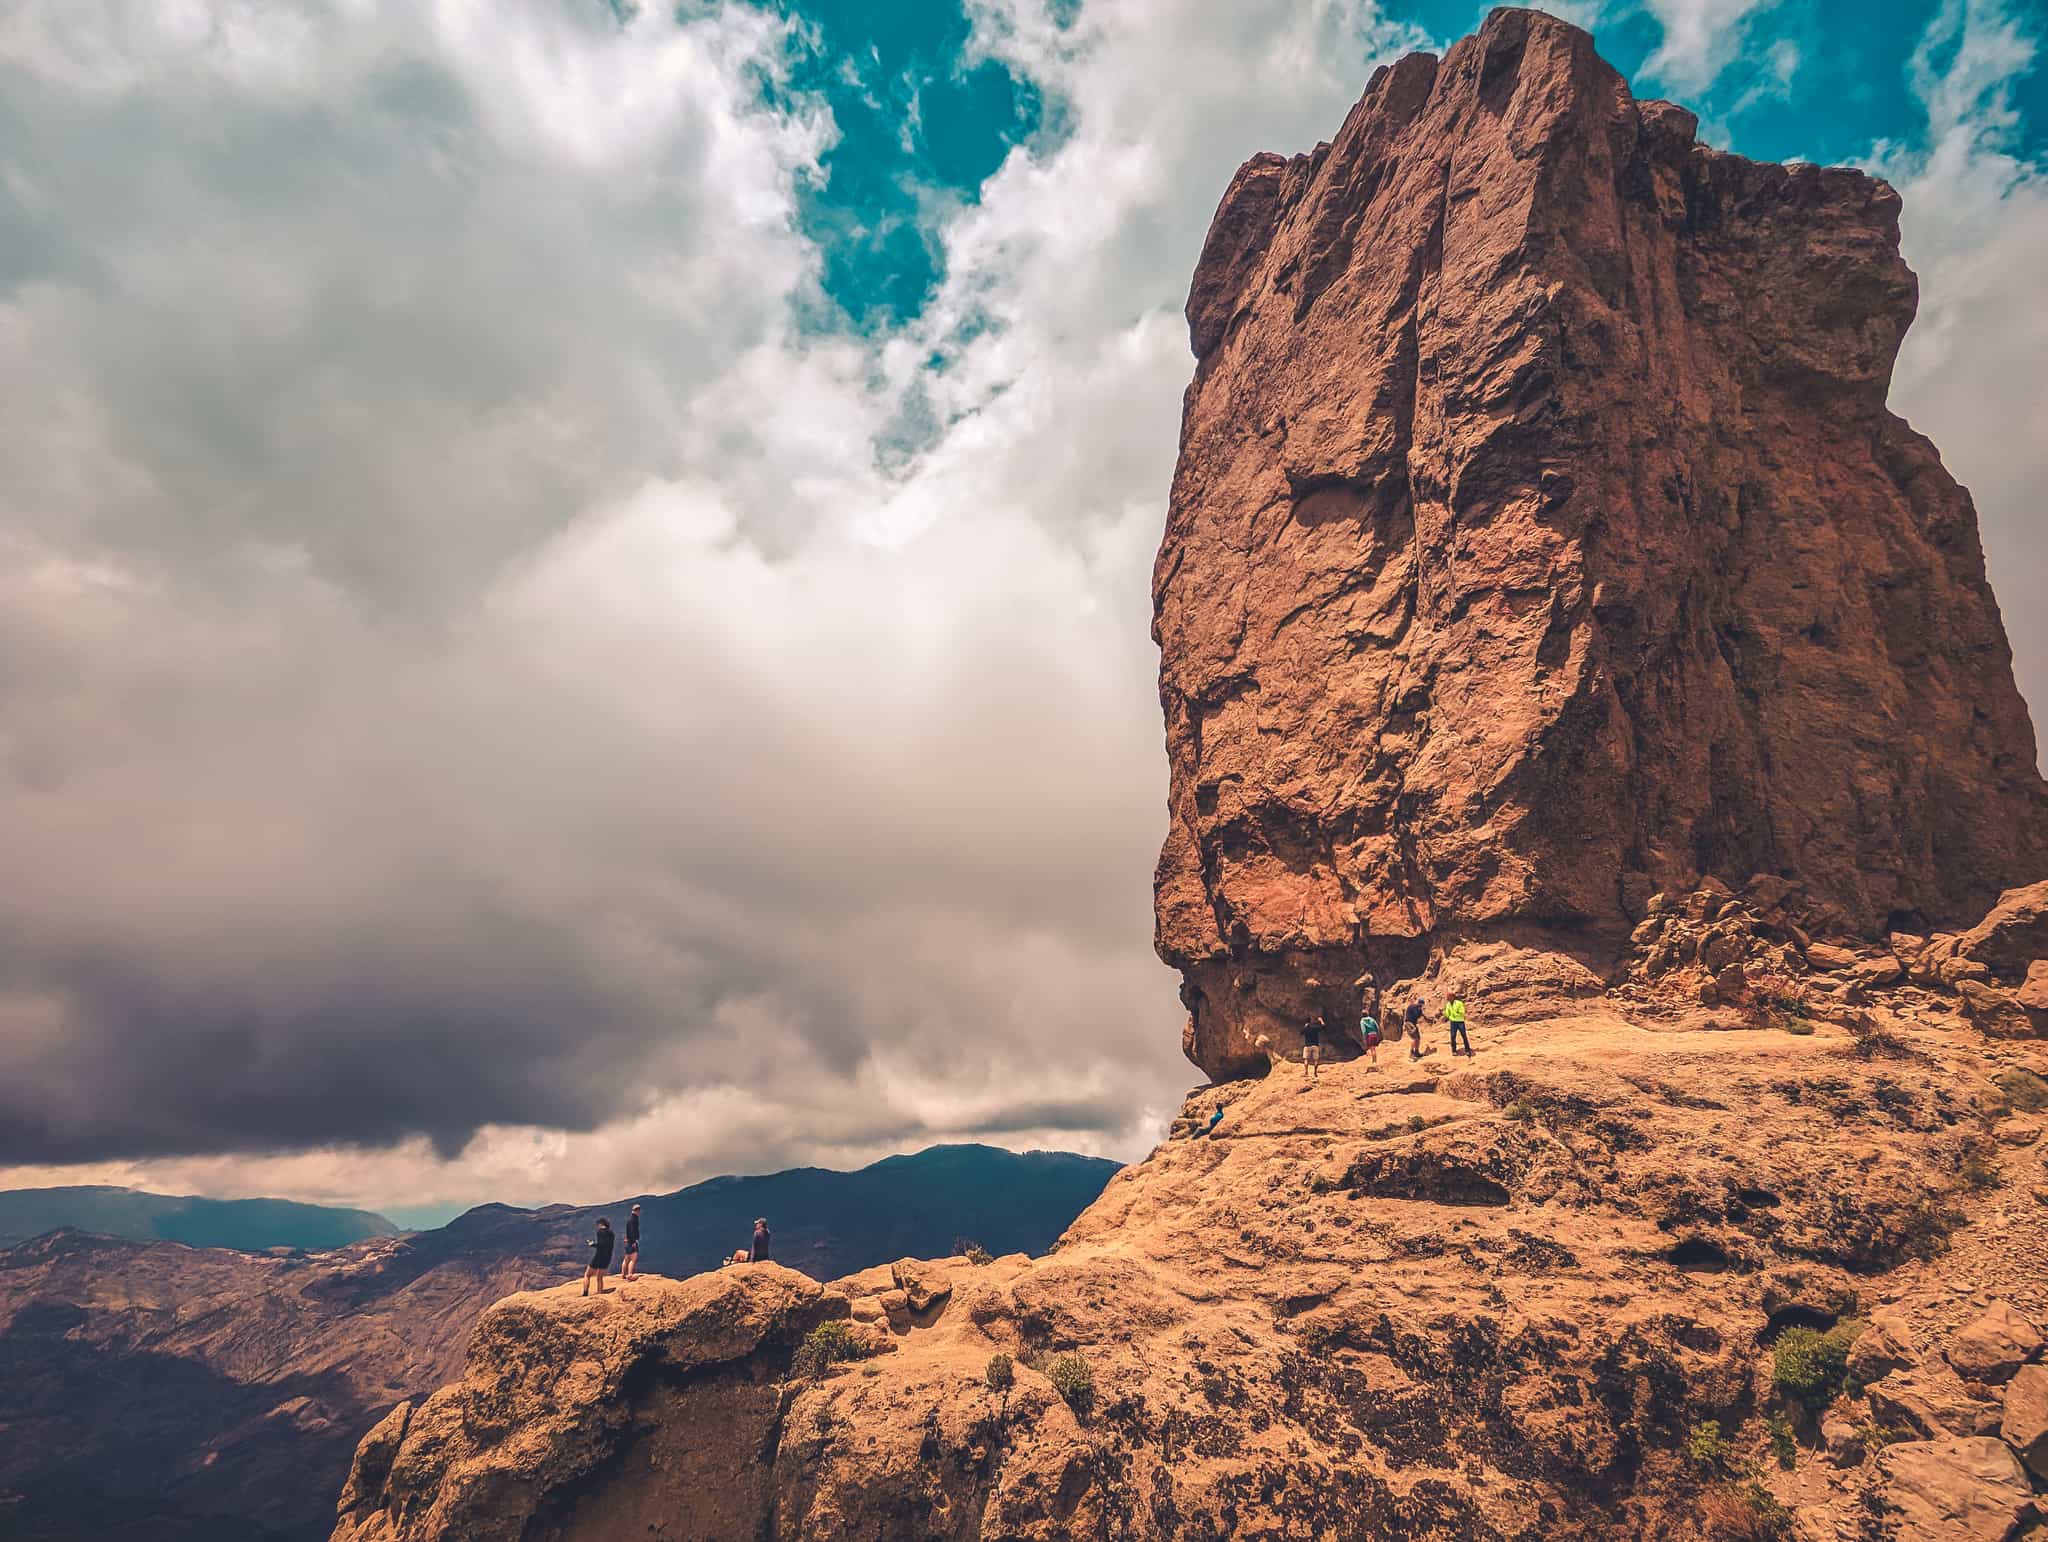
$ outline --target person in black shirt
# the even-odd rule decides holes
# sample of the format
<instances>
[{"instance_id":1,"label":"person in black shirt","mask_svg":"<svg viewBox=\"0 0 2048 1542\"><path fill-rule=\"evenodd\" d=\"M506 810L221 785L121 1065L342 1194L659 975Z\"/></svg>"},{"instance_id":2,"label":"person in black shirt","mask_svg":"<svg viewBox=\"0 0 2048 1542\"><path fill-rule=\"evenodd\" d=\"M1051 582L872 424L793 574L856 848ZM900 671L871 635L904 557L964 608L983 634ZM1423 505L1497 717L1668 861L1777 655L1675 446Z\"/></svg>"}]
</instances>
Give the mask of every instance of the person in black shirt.
<instances>
[{"instance_id":1,"label":"person in black shirt","mask_svg":"<svg viewBox=\"0 0 2048 1542\"><path fill-rule=\"evenodd\" d=\"M1320 1040L1324 1025L1320 1014L1310 1017L1302 1026L1304 1078L1313 1082L1317 1077L1317 1069L1320 1059Z\"/></svg>"},{"instance_id":2,"label":"person in black shirt","mask_svg":"<svg viewBox=\"0 0 2048 1542\"><path fill-rule=\"evenodd\" d=\"M621 1276L622 1284L634 1280L640 1244L641 1226L640 1204L635 1203L631 1207L624 1234L624 1249Z\"/></svg>"},{"instance_id":3,"label":"person in black shirt","mask_svg":"<svg viewBox=\"0 0 2048 1542\"><path fill-rule=\"evenodd\" d=\"M1408 1032L1411 1039L1410 1050L1410 1059L1417 1059L1421 1056L1422 1022L1425 1008L1421 996L1418 992L1410 996L1405 1013Z\"/></svg>"},{"instance_id":4,"label":"person in black shirt","mask_svg":"<svg viewBox=\"0 0 2048 1542\"><path fill-rule=\"evenodd\" d=\"M754 1262L761 1262L770 1260L770 1231L765 1218L758 1218L755 1223L749 1261Z\"/></svg>"},{"instance_id":5,"label":"person in black shirt","mask_svg":"<svg viewBox=\"0 0 2048 1542\"><path fill-rule=\"evenodd\" d=\"M611 1264L614 1246L614 1235L607 1218L600 1218L597 1223L595 1233L589 1244L590 1257L587 1265L582 1294L587 1296L594 1277L599 1295L605 1294L604 1278Z\"/></svg>"}]
</instances>

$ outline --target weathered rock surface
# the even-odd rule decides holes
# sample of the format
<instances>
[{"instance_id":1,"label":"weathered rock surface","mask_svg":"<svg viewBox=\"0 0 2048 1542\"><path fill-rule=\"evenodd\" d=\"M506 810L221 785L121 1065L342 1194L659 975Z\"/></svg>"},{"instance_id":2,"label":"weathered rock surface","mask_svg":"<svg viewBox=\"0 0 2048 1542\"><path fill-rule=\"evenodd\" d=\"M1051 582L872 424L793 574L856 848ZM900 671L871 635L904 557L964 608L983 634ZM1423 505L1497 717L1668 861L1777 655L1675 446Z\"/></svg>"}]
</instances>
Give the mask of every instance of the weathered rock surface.
<instances>
[{"instance_id":1,"label":"weathered rock surface","mask_svg":"<svg viewBox=\"0 0 2048 1542\"><path fill-rule=\"evenodd\" d=\"M722 1270L678 1282L654 1276L600 1295L582 1295L574 1285L511 1296L478 1319L463 1380L393 1414L364 1440L340 1503L335 1542L376 1542L421 1536L504 1542L535 1536L594 1539L641 1535L659 1527L684 1536L752 1536L771 1501L770 1474L745 1434L773 1427L785 1398L777 1376L804 1332L835 1310L816 1281L779 1265L766 1263Z\"/></svg>"},{"instance_id":2,"label":"weathered rock surface","mask_svg":"<svg viewBox=\"0 0 2048 1542\"><path fill-rule=\"evenodd\" d=\"M2044 1339L2034 1326L2008 1303L1996 1302L1981 1316L1957 1333L1947 1347L1946 1358L1960 1376L1979 1383L1996 1384L2008 1380L2021 1366L2041 1353Z\"/></svg>"},{"instance_id":3,"label":"weathered rock surface","mask_svg":"<svg viewBox=\"0 0 2048 1542\"><path fill-rule=\"evenodd\" d=\"M1890 1447L1877 1458L1886 1480L1885 1499L1890 1509L1885 1535L1895 1542L2004 1542L2031 1508L2031 1490L2011 1452L1997 1439L1981 1437L1900 1444Z\"/></svg>"},{"instance_id":4,"label":"weathered rock surface","mask_svg":"<svg viewBox=\"0 0 2048 1542\"><path fill-rule=\"evenodd\" d=\"M2048 1485L2048 1366L2030 1365L2019 1371L2007 1387L2002 1414L2000 1433L2037 1480Z\"/></svg>"},{"instance_id":5,"label":"weathered rock surface","mask_svg":"<svg viewBox=\"0 0 2048 1542\"><path fill-rule=\"evenodd\" d=\"M1709 1419L1820 1536L1861 1514L1867 1484L1898 1488L1903 1511L1966 1525L2013 1503L2006 1479L1968 1439L1999 1414L1932 1353L1830 1410L1834 1457L1814 1448L1782 1475L1769 1454L1770 1331L1860 1313L1905 1323L1934 1346L1982 1314L1979 1291L2035 1314L2048 1291L2047 1249L2027 1187L2048 1180L2039 1151L2014 1155L2007 1187L1980 1191L1960 1175L1987 1089L1984 1037L1953 1013L1920 1019L1903 1053L1868 1053L1854 1028L1823 1019L1810 1034L1567 1002L1546 1018L1484 1027L1475 1059L1340 1060L1307 1086L1296 1068L1191 1094L1190 1111L1229 1105L1218 1134L1170 1141L1116 1179L1049 1256L882 1266L808 1292L715 1305L756 1286L744 1268L660 1288L691 1304L642 1321L637 1300L515 1297L516 1335L487 1318L461 1385L415 1408L394 1458L381 1431L360 1464L391 1476L355 1482L340 1542L442 1542L512 1533L544 1539L635 1536L658 1518L665 1538L1279 1538L1705 1537L1710 1483L1685 1453L1692 1430ZM812 1322L860 1312L872 1355L804 1378L790 1350ZM1890 1479L1864 1453L1872 1427L1945 1453L1935 1473L1909 1448ZM1049 1375L1071 1353L1092 1371L1093 1399L1069 1406ZM715 1518L678 1496L686 1478L722 1495ZM1012 1356L1015 1384L999 1392L986 1379L992 1356ZM707 1359L703 1320L742 1323ZM1888 1431L1880 1394L1906 1410Z\"/></svg>"},{"instance_id":6,"label":"weathered rock surface","mask_svg":"<svg viewBox=\"0 0 2048 1542\"><path fill-rule=\"evenodd\" d=\"M1976 920L2003 889L2048 877L2048 804L1966 493L1885 400L1896 349L1916 307L1891 188L1851 169L1756 164L1698 144L1690 112L1634 98L1581 31L1531 11L1498 11L1441 59L1415 54L1379 72L1332 142L1303 157L1256 156L1239 170L1217 212L1186 307L1197 359L1153 594L1171 771L1170 826L1157 871L1159 951L1184 974L1190 1056L1213 1075L1256 1070L1259 1033L1286 1047L1309 1010L1356 1017L1355 976L1408 980L1473 940L1555 950L1537 983L1590 966L1593 989L1650 893L1783 874L1844 934L1869 938Z\"/></svg>"}]
</instances>

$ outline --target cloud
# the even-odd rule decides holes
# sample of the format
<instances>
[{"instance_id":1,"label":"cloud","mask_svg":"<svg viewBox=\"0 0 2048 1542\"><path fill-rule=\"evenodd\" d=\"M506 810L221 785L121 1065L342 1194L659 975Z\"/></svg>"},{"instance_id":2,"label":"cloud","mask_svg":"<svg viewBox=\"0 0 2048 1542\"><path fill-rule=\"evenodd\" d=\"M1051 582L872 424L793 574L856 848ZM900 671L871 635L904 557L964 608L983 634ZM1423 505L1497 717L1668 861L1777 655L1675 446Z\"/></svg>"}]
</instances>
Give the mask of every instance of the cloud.
<instances>
[{"instance_id":1,"label":"cloud","mask_svg":"<svg viewBox=\"0 0 2048 1542\"><path fill-rule=\"evenodd\" d=\"M797 209L836 131L826 100L772 81L795 45L784 21L738 5L610 23L599 8L560 3L49 4L0 22L0 370L18 383L0 411L0 862L35 877L0 894L0 1158L16 1171L361 1200L593 1198L741 1167L863 1157L962 1134L1135 1153L1187 1083L1170 977L1150 955L1149 875L1164 811L1147 589L1189 361L1179 309L1192 257L1230 171L1255 148L1302 149L1340 120L1377 58L1415 39L1364 5L1201 7L1188 0L1089 8L1070 26L1032 5L976 8L974 59L995 59L1061 105L1063 132L1014 151L973 204L934 209L946 280L923 317L880 339L810 330L823 260ZM1190 40L1173 73L1156 69L1161 38Z\"/></svg>"},{"instance_id":2,"label":"cloud","mask_svg":"<svg viewBox=\"0 0 2048 1542\"><path fill-rule=\"evenodd\" d=\"M1775 0L1644 0L1643 6L1662 27L1662 40L1642 65L1642 74L1675 92L1690 96L1705 92L1728 66L1744 55L1752 21L1775 5ZM1771 72L1782 74L1797 64L1796 52L1789 62L1781 55L1770 60Z\"/></svg>"},{"instance_id":3,"label":"cloud","mask_svg":"<svg viewBox=\"0 0 2048 1542\"><path fill-rule=\"evenodd\" d=\"M1951 0L1933 18L1910 60L1915 95L1927 111L1925 141L1877 146L1870 165L1901 191L1903 252L1921 279L1921 305L1893 378L1892 406L1939 445L1949 469L1974 493L1993 586L2001 596L2020 686L2032 702L2048 701L2048 614L2028 600L2048 584L2048 547L2040 517L2043 487L2048 485L2048 396L2041 390L2041 360L2048 355L2048 317L2040 303L2041 254L2048 249L2048 168L2022 150L2012 91L2037 58L2036 18L1987 0Z\"/></svg>"}]
</instances>

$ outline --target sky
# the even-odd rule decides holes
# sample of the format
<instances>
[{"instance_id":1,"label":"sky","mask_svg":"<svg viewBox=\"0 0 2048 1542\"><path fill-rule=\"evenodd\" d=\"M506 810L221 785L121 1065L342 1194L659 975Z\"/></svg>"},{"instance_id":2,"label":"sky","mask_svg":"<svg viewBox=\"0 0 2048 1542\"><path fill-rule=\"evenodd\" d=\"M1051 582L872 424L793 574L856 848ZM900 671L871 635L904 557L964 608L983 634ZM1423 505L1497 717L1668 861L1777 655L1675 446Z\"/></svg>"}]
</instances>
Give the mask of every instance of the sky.
<instances>
[{"instance_id":1,"label":"sky","mask_svg":"<svg viewBox=\"0 0 2048 1542\"><path fill-rule=\"evenodd\" d=\"M1140 1156L1198 1076L1181 1058L1174 982L1150 951L1150 884L1166 790L1147 595L1191 361L1180 305L1215 201L1242 159L1331 136L1377 63L1469 32L1483 11L1437 0L688 0L676 10L601 0L13 0L0 29L0 1187L84 1181L365 1204L416 1217L482 1202L594 1201L727 1172L855 1163L952 1138ZM2036 271L2048 246L2048 18L2004 0L1572 0L1637 92L1693 106L1709 142L1761 157L1858 163L1895 181L1922 297L1892 398L1975 493L2025 692L2048 700L2039 489L2048 477L2048 319Z\"/></svg>"}]
</instances>

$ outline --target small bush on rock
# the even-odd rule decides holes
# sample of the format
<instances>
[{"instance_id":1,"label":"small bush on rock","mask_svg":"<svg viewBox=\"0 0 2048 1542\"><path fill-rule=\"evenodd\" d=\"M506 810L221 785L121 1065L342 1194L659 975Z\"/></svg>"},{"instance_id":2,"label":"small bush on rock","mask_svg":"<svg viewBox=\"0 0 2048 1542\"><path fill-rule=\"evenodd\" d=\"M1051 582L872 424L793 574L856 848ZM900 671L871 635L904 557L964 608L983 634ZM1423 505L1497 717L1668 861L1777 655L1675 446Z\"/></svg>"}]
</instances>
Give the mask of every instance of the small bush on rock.
<instances>
[{"instance_id":1,"label":"small bush on rock","mask_svg":"<svg viewBox=\"0 0 2048 1542\"><path fill-rule=\"evenodd\" d=\"M985 1384L992 1393L1007 1394L1015 1382L1012 1357L1006 1353L998 1352L989 1359L985 1373Z\"/></svg>"},{"instance_id":2,"label":"small bush on rock","mask_svg":"<svg viewBox=\"0 0 2048 1542\"><path fill-rule=\"evenodd\" d=\"M845 1320L831 1320L819 1324L811 1330L797 1350L792 1362L792 1374L801 1379L814 1379L836 1364L865 1358L866 1348Z\"/></svg>"},{"instance_id":3,"label":"small bush on rock","mask_svg":"<svg viewBox=\"0 0 2048 1542\"><path fill-rule=\"evenodd\" d=\"M978 1242L968 1241L960 1244L956 1250L973 1266L984 1266L993 1262L993 1255Z\"/></svg>"},{"instance_id":4,"label":"small bush on rock","mask_svg":"<svg viewBox=\"0 0 2048 1542\"><path fill-rule=\"evenodd\" d=\"M1085 1416L1093 1404L1096 1389L1093 1371L1079 1353L1069 1352L1055 1356L1045 1364L1044 1373L1062 1398L1077 1415Z\"/></svg>"},{"instance_id":5,"label":"small bush on rock","mask_svg":"<svg viewBox=\"0 0 2048 1542\"><path fill-rule=\"evenodd\" d=\"M1780 1335L1773 1346L1773 1381L1778 1389L1816 1411L1826 1405L1847 1381L1847 1356L1861 1325L1852 1321L1839 1324L1825 1332L1809 1327L1792 1327Z\"/></svg>"},{"instance_id":6,"label":"small bush on rock","mask_svg":"<svg viewBox=\"0 0 2048 1542\"><path fill-rule=\"evenodd\" d=\"M1687 1457L1697 1466L1709 1472L1719 1472L1726 1468L1729 1457L1729 1449L1717 1420L1705 1420L1692 1425L1686 1444Z\"/></svg>"},{"instance_id":7,"label":"small bush on rock","mask_svg":"<svg viewBox=\"0 0 2048 1542\"><path fill-rule=\"evenodd\" d=\"M1966 1185L1979 1193L2000 1187L2004 1179L1998 1167L1987 1160L1981 1151L1973 1149L1966 1153L1960 1168L1960 1175Z\"/></svg>"},{"instance_id":8,"label":"small bush on rock","mask_svg":"<svg viewBox=\"0 0 2048 1542\"><path fill-rule=\"evenodd\" d=\"M1732 1542L1779 1542L1790 1535L1791 1514L1758 1482L1751 1480L1745 1483L1720 1485L1707 1491L1701 1500L1709 1535Z\"/></svg>"},{"instance_id":9,"label":"small bush on rock","mask_svg":"<svg viewBox=\"0 0 2048 1542\"><path fill-rule=\"evenodd\" d=\"M1774 1411L1767 1417L1766 1426L1773 1453L1780 1467L1786 1470L1792 1470L1796 1466L1798 1448L1794 1431L1788 1418L1780 1411Z\"/></svg>"}]
</instances>

